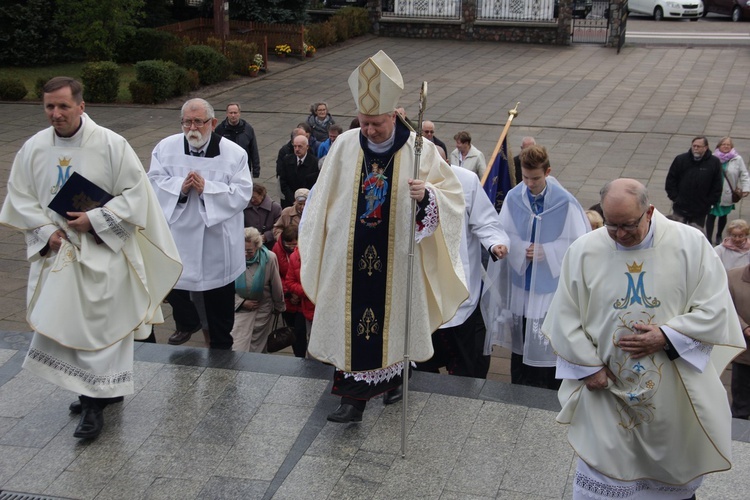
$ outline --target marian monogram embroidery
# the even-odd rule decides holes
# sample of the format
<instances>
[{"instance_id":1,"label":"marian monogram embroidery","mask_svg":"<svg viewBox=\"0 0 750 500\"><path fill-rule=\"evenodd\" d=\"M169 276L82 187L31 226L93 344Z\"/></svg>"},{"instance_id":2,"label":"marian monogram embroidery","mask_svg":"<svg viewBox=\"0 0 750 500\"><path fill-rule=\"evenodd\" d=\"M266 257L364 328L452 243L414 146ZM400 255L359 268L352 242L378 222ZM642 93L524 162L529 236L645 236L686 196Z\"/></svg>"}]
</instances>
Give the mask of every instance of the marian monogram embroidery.
<instances>
[{"instance_id":1,"label":"marian monogram embroidery","mask_svg":"<svg viewBox=\"0 0 750 500\"><path fill-rule=\"evenodd\" d=\"M359 260L358 270L362 271L366 269L368 276L372 276L374 270L375 271L382 272L382 263L377 251L373 245L368 245L363 256Z\"/></svg>"},{"instance_id":2,"label":"marian monogram embroidery","mask_svg":"<svg viewBox=\"0 0 750 500\"><path fill-rule=\"evenodd\" d=\"M369 308L367 308L364 313L357 326L357 335L365 335L365 340L370 340L370 335L378 334L379 326L377 320L373 311Z\"/></svg>"},{"instance_id":3,"label":"marian monogram embroidery","mask_svg":"<svg viewBox=\"0 0 750 500\"><path fill-rule=\"evenodd\" d=\"M71 158L67 157L60 157L58 160L58 164L56 167L58 170L58 176L56 185L52 186L50 193L54 195L57 193L62 186L68 179L70 175L70 170L72 166L71 164L70 166Z\"/></svg>"},{"instance_id":4,"label":"marian monogram embroidery","mask_svg":"<svg viewBox=\"0 0 750 500\"><path fill-rule=\"evenodd\" d=\"M642 271L643 263L637 264L635 261L631 264L627 264L628 272L626 273L628 285L625 297L616 300L613 305L615 309L625 309L634 304L639 304L648 308L655 308L660 306L660 301L655 297L648 296L646 293L643 280L646 271Z\"/></svg>"}]
</instances>

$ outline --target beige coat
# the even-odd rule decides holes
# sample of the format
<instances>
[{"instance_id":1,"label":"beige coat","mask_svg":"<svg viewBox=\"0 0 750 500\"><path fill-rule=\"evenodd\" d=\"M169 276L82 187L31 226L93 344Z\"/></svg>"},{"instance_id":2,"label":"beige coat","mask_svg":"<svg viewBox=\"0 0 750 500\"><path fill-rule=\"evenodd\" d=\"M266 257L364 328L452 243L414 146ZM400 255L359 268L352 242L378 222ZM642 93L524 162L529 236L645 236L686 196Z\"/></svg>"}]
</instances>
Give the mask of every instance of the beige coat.
<instances>
[{"instance_id":1,"label":"beige coat","mask_svg":"<svg viewBox=\"0 0 750 500\"><path fill-rule=\"evenodd\" d=\"M728 278L729 290L743 330L750 324L750 265L742 267L728 270ZM750 350L746 350L733 360L735 362L750 365ZM750 339L746 333L745 338L746 344L750 349Z\"/></svg>"}]
</instances>

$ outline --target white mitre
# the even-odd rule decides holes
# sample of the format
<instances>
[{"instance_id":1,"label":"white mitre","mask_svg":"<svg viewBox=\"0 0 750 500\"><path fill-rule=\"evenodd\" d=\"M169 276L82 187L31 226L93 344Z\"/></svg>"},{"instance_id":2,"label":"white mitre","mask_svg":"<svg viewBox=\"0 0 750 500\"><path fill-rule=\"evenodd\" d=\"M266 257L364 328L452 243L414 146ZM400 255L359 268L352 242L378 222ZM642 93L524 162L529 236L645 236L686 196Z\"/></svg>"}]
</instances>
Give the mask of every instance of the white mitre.
<instances>
[{"instance_id":1,"label":"white mitre","mask_svg":"<svg viewBox=\"0 0 750 500\"><path fill-rule=\"evenodd\" d=\"M382 50L363 62L351 73L348 82L359 112L365 115L374 116L391 113L395 110L404 87L401 74L394 62Z\"/></svg>"}]
</instances>

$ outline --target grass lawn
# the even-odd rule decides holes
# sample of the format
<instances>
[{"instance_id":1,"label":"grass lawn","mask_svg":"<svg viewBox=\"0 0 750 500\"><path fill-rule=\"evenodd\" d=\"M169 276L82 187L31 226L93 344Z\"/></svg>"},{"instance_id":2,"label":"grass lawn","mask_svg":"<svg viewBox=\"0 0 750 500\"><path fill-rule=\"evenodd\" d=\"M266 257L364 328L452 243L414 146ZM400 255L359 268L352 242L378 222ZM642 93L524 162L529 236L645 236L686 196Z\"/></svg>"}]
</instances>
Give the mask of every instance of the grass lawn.
<instances>
[{"instance_id":1,"label":"grass lawn","mask_svg":"<svg viewBox=\"0 0 750 500\"><path fill-rule=\"evenodd\" d=\"M28 92L24 100L31 101L40 100L35 94L35 89L36 83L39 78L49 79L55 76L67 76L78 79L80 82L82 69L85 63L81 62L77 63L70 63L40 67L31 67L27 68L17 67L0 67L0 74L7 78L19 78L24 84ZM120 65L120 75L119 90L117 100L118 103L128 103L132 101L128 86L130 82L136 79L134 65Z\"/></svg>"}]
</instances>

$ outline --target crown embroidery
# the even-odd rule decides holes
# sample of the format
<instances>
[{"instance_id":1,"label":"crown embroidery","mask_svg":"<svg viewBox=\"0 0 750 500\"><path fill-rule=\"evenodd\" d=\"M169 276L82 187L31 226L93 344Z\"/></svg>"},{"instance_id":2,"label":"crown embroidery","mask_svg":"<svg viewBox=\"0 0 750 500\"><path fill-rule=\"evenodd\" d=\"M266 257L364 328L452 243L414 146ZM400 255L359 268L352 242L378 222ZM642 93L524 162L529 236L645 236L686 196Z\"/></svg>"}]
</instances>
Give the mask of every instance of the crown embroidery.
<instances>
[{"instance_id":1,"label":"crown embroidery","mask_svg":"<svg viewBox=\"0 0 750 500\"><path fill-rule=\"evenodd\" d=\"M629 273L639 273L641 272L643 267L643 263L639 264L638 265L635 261L631 264L627 264L627 266Z\"/></svg>"}]
</instances>

